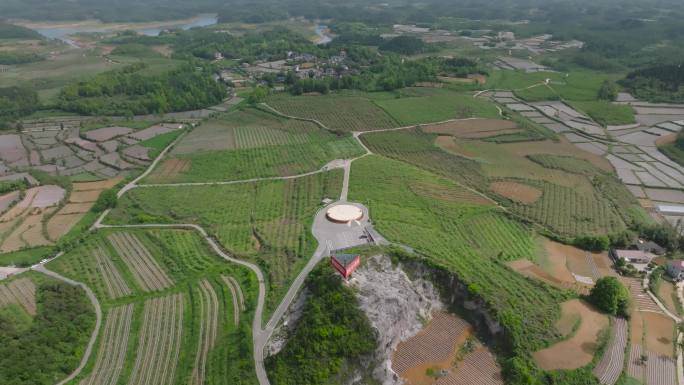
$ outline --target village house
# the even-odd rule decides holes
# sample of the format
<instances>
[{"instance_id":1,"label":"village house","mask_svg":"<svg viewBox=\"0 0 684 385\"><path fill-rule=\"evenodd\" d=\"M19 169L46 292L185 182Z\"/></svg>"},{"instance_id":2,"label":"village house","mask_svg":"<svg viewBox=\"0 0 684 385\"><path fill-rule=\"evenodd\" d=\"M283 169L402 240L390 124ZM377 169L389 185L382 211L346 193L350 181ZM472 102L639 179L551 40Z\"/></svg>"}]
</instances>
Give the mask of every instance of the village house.
<instances>
[{"instance_id":1,"label":"village house","mask_svg":"<svg viewBox=\"0 0 684 385\"><path fill-rule=\"evenodd\" d=\"M625 250L611 249L609 254L612 259L616 261L621 260L627 263L631 264L639 271L645 271L648 264L657 256L654 254L646 251L636 250Z\"/></svg>"},{"instance_id":2,"label":"village house","mask_svg":"<svg viewBox=\"0 0 684 385\"><path fill-rule=\"evenodd\" d=\"M668 274L672 279L676 281L680 281L684 279L684 260L673 260L668 263L666 269Z\"/></svg>"},{"instance_id":3,"label":"village house","mask_svg":"<svg viewBox=\"0 0 684 385\"><path fill-rule=\"evenodd\" d=\"M648 241L640 239L633 244L628 247L628 249L633 250L638 250L651 253L656 255L661 256L666 254L666 249L656 243L652 241Z\"/></svg>"}]
</instances>

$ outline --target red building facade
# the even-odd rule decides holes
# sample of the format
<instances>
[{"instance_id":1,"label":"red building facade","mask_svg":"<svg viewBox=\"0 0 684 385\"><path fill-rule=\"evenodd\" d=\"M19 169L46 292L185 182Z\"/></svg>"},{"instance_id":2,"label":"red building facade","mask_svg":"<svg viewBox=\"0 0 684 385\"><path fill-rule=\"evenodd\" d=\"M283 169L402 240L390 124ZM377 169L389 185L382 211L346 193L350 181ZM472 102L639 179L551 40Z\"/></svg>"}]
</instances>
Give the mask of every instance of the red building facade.
<instances>
[{"instance_id":1,"label":"red building facade","mask_svg":"<svg viewBox=\"0 0 684 385\"><path fill-rule=\"evenodd\" d=\"M357 269L361 262L361 259L359 255L349 254L337 254L335 255L331 255L331 264L346 280Z\"/></svg>"}]
</instances>

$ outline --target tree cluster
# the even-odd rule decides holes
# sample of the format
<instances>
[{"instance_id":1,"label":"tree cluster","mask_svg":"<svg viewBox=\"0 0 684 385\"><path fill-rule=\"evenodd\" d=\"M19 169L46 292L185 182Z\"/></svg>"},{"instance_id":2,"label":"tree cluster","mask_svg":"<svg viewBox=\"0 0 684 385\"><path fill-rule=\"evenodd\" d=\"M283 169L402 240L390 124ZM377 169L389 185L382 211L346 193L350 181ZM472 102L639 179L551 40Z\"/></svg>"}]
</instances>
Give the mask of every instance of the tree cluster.
<instances>
[{"instance_id":1,"label":"tree cluster","mask_svg":"<svg viewBox=\"0 0 684 385\"><path fill-rule=\"evenodd\" d=\"M22 116L28 115L34 112L39 106L38 94L33 90L23 87L9 87L7 88L0 88L0 128L4 127L10 122Z\"/></svg>"},{"instance_id":2,"label":"tree cluster","mask_svg":"<svg viewBox=\"0 0 684 385\"><path fill-rule=\"evenodd\" d=\"M680 103L684 102L684 62L680 63L666 64L658 64L646 67L630 72L620 83L632 93L636 97L640 99L656 102L667 102Z\"/></svg>"},{"instance_id":3,"label":"tree cluster","mask_svg":"<svg viewBox=\"0 0 684 385\"><path fill-rule=\"evenodd\" d=\"M353 365L360 365L362 357L372 353L376 346L376 338L365 314L358 308L354 292L345 286L329 264L323 263L318 266L307 279L307 288L309 292L302 315L294 331L281 352L267 359L266 364L271 382L275 385L298 385L302 384L315 385L329 384L334 380L354 375Z\"/></svg>"},{"instance_id":4,"label":"tree cluster","mask_svg":"<svg viewBox=\"0 0 684 385\"><path fill-rule=\"evenodd\" d=\"M196 68L191 65L186 65L162 74L148 75L144 73L145 64L138 63L119 70L104 73L87 80L66 86L59 94L58 105L62 110L88 115L133 115L150 114L200 109L219 103L226 95L225 87L213 79L213 75L208 69Z\"/></svg>"},{"instance_id":5,"label":"tree cluster","mask_svg":"<svg viewBox=\"0 0 684 385\"><path fill-rule=\"evenodd\" d=\"M18 322L16 318L7 313L0 313L0 383L7 385L52 385L67 376L78 364L95 322L94 312L82 289L62 283L42 284L36 292L38 313L29 324Z\"/></svg>"},{"instance_id":6,"label":"tree cluster","mask_svg":"<svg viewBox=\"0 0 684 385\"><path fill-rule=\"evenodd\" d=\"M612 315L624 317L629 317L630 295L628 290L616 277L603 277L598 279L595 285L592 289L589 296L590 301L598 308L607 313Z\"/></svg>"}]
</instances>

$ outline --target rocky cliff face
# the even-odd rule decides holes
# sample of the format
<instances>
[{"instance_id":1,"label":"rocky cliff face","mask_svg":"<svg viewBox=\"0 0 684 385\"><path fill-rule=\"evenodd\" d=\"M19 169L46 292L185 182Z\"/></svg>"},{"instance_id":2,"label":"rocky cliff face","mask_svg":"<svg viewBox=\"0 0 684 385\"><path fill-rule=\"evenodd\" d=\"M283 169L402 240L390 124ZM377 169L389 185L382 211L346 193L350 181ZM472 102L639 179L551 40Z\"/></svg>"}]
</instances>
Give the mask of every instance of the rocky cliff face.
<instances>
[{"instance_id":1,"label":"rocky cliff face","mask_svg":"<svg viewBox=\"0 0 684 385\"><path fill-rule=\"evenodd\" d=\"M391 370L391 356L400 341L405 340L418 333L429 319L433 311L445 308L437 289L429 280L425 279L425 272L420 272L412 279L402 270L401 265L392 265L390 258L385 256L376 256L367 259L351 280L350 285L356 289L360 307L367 315L378 336L378 345L375 355L377 366L373 371L373 377L384 385L393 385L402 383L401 379Z\"/></svg>"}]
</instances>

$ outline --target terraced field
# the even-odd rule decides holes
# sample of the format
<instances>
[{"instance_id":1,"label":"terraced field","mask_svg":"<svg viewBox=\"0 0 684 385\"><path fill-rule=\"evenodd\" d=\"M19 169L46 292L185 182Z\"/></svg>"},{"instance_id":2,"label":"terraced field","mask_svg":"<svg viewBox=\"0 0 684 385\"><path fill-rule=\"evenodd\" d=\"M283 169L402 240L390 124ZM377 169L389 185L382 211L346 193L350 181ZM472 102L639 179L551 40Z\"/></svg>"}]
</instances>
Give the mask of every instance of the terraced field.
<instances>
[{"instance_id":1,"label":"terraced field","mask_svg":"<svg viewBox=\"0 0 684 385\"><path fill-rule=\"evenodd\" d=\"M81 381L78 385L113 385L117 384L124 366L127 352L133 317L134 305L129 304L115 307L110 310L103 330L99 349L97 353L97 358L94 366L91 375Z\"/></svg>"},{"instance_id":2,"label":"terraced field","mask_svg":"<svg viewBox=\"0 0 684 385\"><path fill-rule=\"evenodd\" d=\"M362 97L327 95L325 96L303 96L293 97L285 96L281 97L277 96L268 99L267 104L286 115L316 120L328 128L343 131L365 131L390 128L400 126L394 119L370 100Z\"/></svg>"},{"instance_id":3,"label":"terraced field","mask_svg":"<svg viewBox=\"0 0 684 385\"><path fill-rule=\"evenodd\" d=\"M144 312L144 318L137 344L137 350L135 364L128 383L129 385L150 384L165 385L174 383L182 339L184 298L183 294L175 294L164 297L156 298L145 301Z\"/></svg>"},{"instance_id":4,"label":"terraced field","mask_svg":"<svg viewBox=\"0 0 684 385\"><path fill-rule=\"evenodd\" d=\"M317 170L332 160L352 158L363 154L363 150L349 134L333 134L312 123L298 120L282 118L262 111L252 110L231 112L218 120L206 122L181 140L172 153L172 157L155 170L145 181L151 183L165 183L242 180L260 177L270 177L296 175ZM177 172L171 172L168 165L172 163L186 165Z\"/></svg>"}]
</instances>

